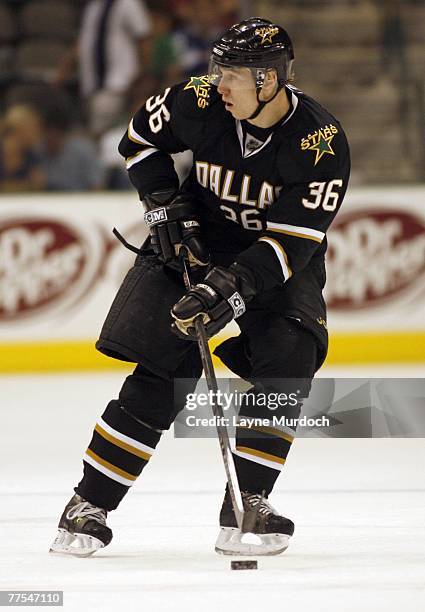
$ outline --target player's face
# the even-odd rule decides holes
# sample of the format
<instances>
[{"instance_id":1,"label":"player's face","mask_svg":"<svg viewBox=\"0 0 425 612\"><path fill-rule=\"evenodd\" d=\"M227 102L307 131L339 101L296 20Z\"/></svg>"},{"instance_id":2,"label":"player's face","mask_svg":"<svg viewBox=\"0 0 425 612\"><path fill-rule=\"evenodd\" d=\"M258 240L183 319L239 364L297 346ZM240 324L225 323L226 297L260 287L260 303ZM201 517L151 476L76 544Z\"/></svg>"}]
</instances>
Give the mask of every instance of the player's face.
<instances>
[{"instance_id":1,"label":"player's face","mask_svg":"<svg viewBox=\"0 0 425 612\"><path fill-rule=\"evenodd\" d=\"M235 119L246 119L251 116L257 107L256 86L251 71L247 68L226 68L222 67L220 81L218 85L218 91L222 97L226 110L230 112Z\"/></svg>"}]
</instances>

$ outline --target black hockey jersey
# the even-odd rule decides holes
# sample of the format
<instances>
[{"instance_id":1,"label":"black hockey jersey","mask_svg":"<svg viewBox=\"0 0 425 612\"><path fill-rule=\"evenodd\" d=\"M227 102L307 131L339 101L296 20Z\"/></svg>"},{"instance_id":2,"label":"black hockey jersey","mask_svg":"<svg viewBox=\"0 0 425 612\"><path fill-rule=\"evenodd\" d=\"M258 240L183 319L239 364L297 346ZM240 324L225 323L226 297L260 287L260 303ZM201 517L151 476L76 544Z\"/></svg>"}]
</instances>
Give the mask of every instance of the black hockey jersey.
<instances>
[{"instance_id":1,"label":"black hockey jersey","mask_svg":"<svg viewBox=\"0 0 425 612\"><path fill-rule=\"evenodd\" d=\"M349 149L343 129L337 120L314 100L292 87L286 88L292 106L285 117L271 129L260 130L243 121L236 120L227 112L215 87L210 86L207 77L192 77L190 81L166 89L163 94L151 97L132 119L119 147L120 152L125 158L131 180L137 189L141 199L148 193L169 187L180 187L170 154L188 150L194 152L192 169L182 188L195 195L202 232L215 264L230 265L234 260L248 267L254 272L259 300L263 296L273 303L275 308L286 316L295 318L317 336L325 354L327 346L326 312L322 291L325 282L324 259L326 248L326 232L340 207L347 187L350 169Z\"/></svg>"}]
</instances>

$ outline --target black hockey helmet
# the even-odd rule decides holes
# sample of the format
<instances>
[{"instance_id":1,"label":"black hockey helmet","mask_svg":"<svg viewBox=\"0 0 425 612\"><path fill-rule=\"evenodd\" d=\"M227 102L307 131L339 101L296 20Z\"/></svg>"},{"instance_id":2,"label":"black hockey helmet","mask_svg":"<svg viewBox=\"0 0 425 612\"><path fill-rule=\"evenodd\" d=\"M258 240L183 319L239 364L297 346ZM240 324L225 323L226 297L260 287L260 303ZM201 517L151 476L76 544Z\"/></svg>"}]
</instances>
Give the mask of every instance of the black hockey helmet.
<instances>
[{"instance_id":1,"label":"black hockey helmet","mask_svg":"<svg viewBox=\"0 0 425 612\"><path fill-rule=\"evenodd\" d=\"M210 60L209 75L211 84L218 84L221 73L220 67L247 67L251 69L257 88L261 88L267 69L276 69L279 89L289 80L294 54L292 42L286 30L266 19L252 17L232 26L214 43Z\"/></svg>"}]
</instances>

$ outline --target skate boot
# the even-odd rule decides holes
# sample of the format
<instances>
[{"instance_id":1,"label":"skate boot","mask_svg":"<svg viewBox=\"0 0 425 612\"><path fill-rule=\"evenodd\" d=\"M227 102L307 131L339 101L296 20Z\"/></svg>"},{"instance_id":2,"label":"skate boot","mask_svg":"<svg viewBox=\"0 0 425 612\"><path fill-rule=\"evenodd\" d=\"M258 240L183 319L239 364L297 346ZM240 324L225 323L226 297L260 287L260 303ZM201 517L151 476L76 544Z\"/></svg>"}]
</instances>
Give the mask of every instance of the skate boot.
<instances>
[{"instance_id":1,"label":"skate boot","mask_svg":"<svg viewBox=\"0 0 425 612\"><path fill-rule=\"evenodd\" d=\"M85 557L90 555L109 544L112 539L112 531L106 524L107 511L102 508L96 507L77 494L75 494L68 503L65 508L59 522L57 535L51 547L49 552Z\"/></svg>"},{"instance_id":2,"label":"skate boot","mask_svg":"<svg viewBox=\"0 0 425 612\"><path fill-rule=\"evenodd\" d=\"M237 556L256 555L260 556L267 555L276 555L282 553L288 547L290 538L294 532L294 525L292 521L278 514L267 499L258 494L245 491L241 493L245 512L256 510L257 514L252 533L244 534L238 528L229 494L227 490L220 513L220 530L215 547L215 551L220 554Z\"/></svg>"}]
</instances>

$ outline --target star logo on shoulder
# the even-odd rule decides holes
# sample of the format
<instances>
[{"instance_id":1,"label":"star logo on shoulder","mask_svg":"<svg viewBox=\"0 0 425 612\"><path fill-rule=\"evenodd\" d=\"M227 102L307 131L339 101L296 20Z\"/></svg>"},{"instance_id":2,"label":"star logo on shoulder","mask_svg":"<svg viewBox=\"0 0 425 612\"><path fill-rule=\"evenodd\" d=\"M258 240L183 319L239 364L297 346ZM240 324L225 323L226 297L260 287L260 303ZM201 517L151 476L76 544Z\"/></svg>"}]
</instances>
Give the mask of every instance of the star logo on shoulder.
<instances>
[{"instance_id":1,"label":"star logo on shoulder","mask_svg":"<svg viewBox=\"0 0 425 612\"><path fill-rule=\"evenodd\" d=\"M190 81L185 85L184 90L188 90L192 89L195 93L197 100L198 105L200 108L204 108L207 106L207 102L209 95L209 90L211 86L208 75L190 77Z\"/></svg>"},{"instance_id":2,"label":"star logo on shoulder","mask_svg":"<svg viewBox=\"0 0 425 612\"><path fill-rule=\"evenodd\" d=\"M315 167L325 154L335 156L335 152L332 147L332 142L335 136L338 132L338 130L334 125L330 124L317 130L312 134L310 134L301 140L301 149L304 150L315 151L315 157L314 165Z\"/></svg>"},{"instance_id":3,"label":"star logo on shoulder","mask_svg":"<svg viewBox=\"0 0 425 612\"><path fill-rule=\"evenodd\" d=\"M279 29L275 26L271 27L266 27L256 28L255 33L255 35L260 36L262 39L260 43L260 44L264 45L268 41L271 45L273 42L272 38L278 33Z\"/></svg>"},{"instance_id":4,"label":"star logo on shoulder","mask_svg":"<svg viewBox=\"0 0 425 612\"><path fill-rule=\"evenodd\" d=\"M316 143L310 146L309 150L316 151L316 156L314 164L316 166L317 164L323 156L325 154L336 155L332 148L331 143L334 137L334 134L326 138L322 135L321 131L319 131L319 135L318 139Z\"/></svg>"},{"instance_id":5,"label":"star logo on shoulder","mask_svg":"<svg viewBox=\"0 0 425 612\"><path fill-rule=\"evenodd\" d=\"M190 77L190 80L183 89L186 90L193 89L198 98L200 94L200 88L204 87L209 88L210 86L208 75L196 77Z\"/></svg>"}]
</instances>

